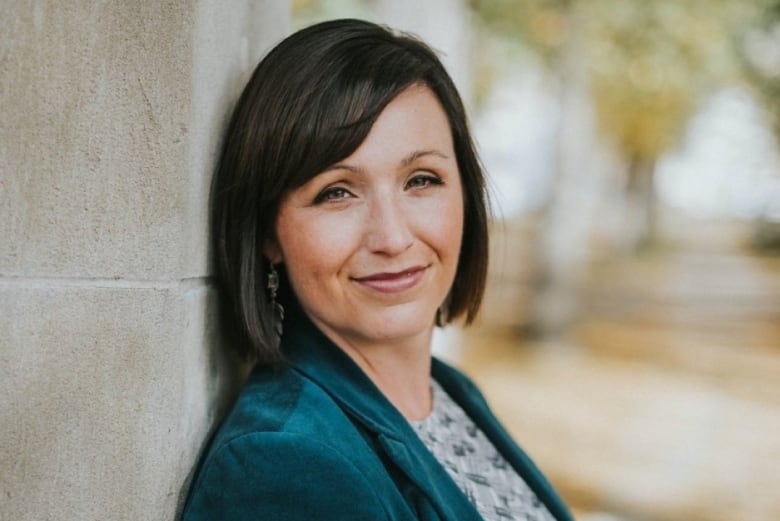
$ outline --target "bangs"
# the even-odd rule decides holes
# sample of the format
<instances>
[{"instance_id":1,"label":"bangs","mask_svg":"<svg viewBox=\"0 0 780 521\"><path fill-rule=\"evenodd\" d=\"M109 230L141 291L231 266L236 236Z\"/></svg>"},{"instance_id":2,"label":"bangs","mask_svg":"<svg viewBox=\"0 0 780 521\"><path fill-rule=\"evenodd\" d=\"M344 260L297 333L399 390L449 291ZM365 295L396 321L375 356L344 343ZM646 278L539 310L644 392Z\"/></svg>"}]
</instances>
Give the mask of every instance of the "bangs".
<instances>
[{"instance_id":1,"label":"bangs","mask_svg":"<svg viewBox=\"0 0 780 521\"><path fill-rule=\"evenodd\" d=\"M363 143L384 108L405 89L414 84L427 84L426 79L430 74L430 65L411 50L388 44L383 47L374 40L370 43L374 49L370 52L358 52L349 48L343 49L341 62L332 62L333 55L321 64L323 74L309 74L306 82L298 85L298 89L288 89L286 95L296 99L299 105L299 113L288 128L282 157L291 162L279 166L280 170L292 173L284 190L291 190L299 187L321 172L349 156ZM344 47L359 46L360 42L343 42Z\"/></svg>"}]
</instances>

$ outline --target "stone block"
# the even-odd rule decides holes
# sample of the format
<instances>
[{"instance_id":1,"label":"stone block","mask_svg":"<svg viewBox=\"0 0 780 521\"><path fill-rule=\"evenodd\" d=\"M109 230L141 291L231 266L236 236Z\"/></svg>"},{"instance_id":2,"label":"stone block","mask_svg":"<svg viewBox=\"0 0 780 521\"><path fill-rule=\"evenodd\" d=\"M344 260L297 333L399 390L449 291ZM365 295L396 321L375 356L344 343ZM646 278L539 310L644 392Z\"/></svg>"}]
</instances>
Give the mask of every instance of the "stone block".
<instances>
[{"instance_id":1,"label":"stone block","mask_svg":"<svg viewBox=\"0 0 780 521\"><path fill-rule=\"evenodd\" d=\"M0 492L3 497L0 518L19 521L49 519L105 520L173 519L186 481L208 430L230 400L235 383L232 363L220 353L216 331L215 292L205 285L176 284L168 287L92 287L66 283L35 287L6 284L0 285L0 396L4 397L0 415Z\"/></svg>"},{"instance_id":2,"label":"stone block","mask_svg":"<svg viewBox=\"0 0 780 521\"><path fill-rule=\"evenodd\" d=\"M32 3L4 3L0 8L4 28L0 41L0 173L0 276L112 278L154 280L199 276L208 271L207 222L208 186L225 118L247 74L268 44L281 37L287 21L286 6L271 6L271 2L233 2L229 8L212 1L75 4L50 0Z\"/></svg>"},{"instance_id":3,"label":"stone block","mask_svg":"<svg viewBox=\"0 0 780 521\"><path fill-rule=\"evenodd\" d=\"M216 327L214 290L209 286L207 206L209 183L226 116L254 64L269 45L283 36L289 17L287 2L238 0L229 4L212 0L115 3L37 1L0 3L0 114L0 354L0 519L26 520L53 519L103 520L174 519L204 438L230 402L242 376L235 362L225 357Z\"/></svg>"}]
</instances>

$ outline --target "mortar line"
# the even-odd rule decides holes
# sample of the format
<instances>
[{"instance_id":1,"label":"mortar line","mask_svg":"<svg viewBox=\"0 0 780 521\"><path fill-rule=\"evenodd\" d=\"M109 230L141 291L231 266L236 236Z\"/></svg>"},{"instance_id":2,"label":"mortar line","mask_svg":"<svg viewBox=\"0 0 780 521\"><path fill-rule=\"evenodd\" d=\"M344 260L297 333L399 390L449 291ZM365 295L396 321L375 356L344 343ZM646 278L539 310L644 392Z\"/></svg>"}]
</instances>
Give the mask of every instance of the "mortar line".
<instances>
[{"instance_id":1,"label":"mortar line","mask_svg":"<svg viewBox=\"0 0 780 521\"><path fill-rule=\"evenodd\" d=\"M155 279L139 279L92 277L37 277L0 275L0 287L27 288L52 288L56 287L81 288L149 289L192 289L212 285L215 281L215 277L211 276L188 277L173 280Z\"/></svg>"}]
</instances>

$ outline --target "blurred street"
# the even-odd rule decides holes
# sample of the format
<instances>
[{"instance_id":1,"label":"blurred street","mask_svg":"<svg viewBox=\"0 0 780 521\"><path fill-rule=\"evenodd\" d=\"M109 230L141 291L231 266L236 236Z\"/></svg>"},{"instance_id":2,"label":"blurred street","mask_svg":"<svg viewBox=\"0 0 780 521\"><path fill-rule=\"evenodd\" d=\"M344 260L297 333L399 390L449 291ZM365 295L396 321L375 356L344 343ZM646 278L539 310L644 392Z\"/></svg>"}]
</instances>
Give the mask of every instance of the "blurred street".
<instances>
[{"instance_id":1,"label":"blurred street","mask_svg":"<svg viewBox=\"0 0 780 521\"><path fill-rule=\"evenodd\" d=\"M478 326L465 331L457 362L478 381L501 418L560 490L581 520L629 520L766 521L780 519L780 306L780 258L749 249L749 225L685 220L679 217L665 224L661 246L633 257L607 259L592 263L571 295L577 311L563 334L529 340L515 329Z\"/></svg>"}]
</instances>

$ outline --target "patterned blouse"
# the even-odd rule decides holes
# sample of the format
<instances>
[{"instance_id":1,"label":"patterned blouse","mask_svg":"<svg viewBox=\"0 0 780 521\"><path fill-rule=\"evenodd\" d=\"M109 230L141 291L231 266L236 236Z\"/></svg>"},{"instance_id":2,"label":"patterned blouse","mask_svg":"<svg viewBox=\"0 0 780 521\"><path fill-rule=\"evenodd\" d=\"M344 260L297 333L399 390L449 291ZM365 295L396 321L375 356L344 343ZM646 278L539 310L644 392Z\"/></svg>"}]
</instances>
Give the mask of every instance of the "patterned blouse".
<instances>
[{"instance_id":1,"label":"patterned blouse","mask_svg":"<svg viewBox=\"0 0 780 521\"><path fill-rule=\"evenodd\" d=\"M425 420L410 422L420 438L486 521L555 521L552 516L521 477L516 473L485 436L474 424L465 413L436 382L432 379L433 411Z\"/></svg>"}]
</instances>

